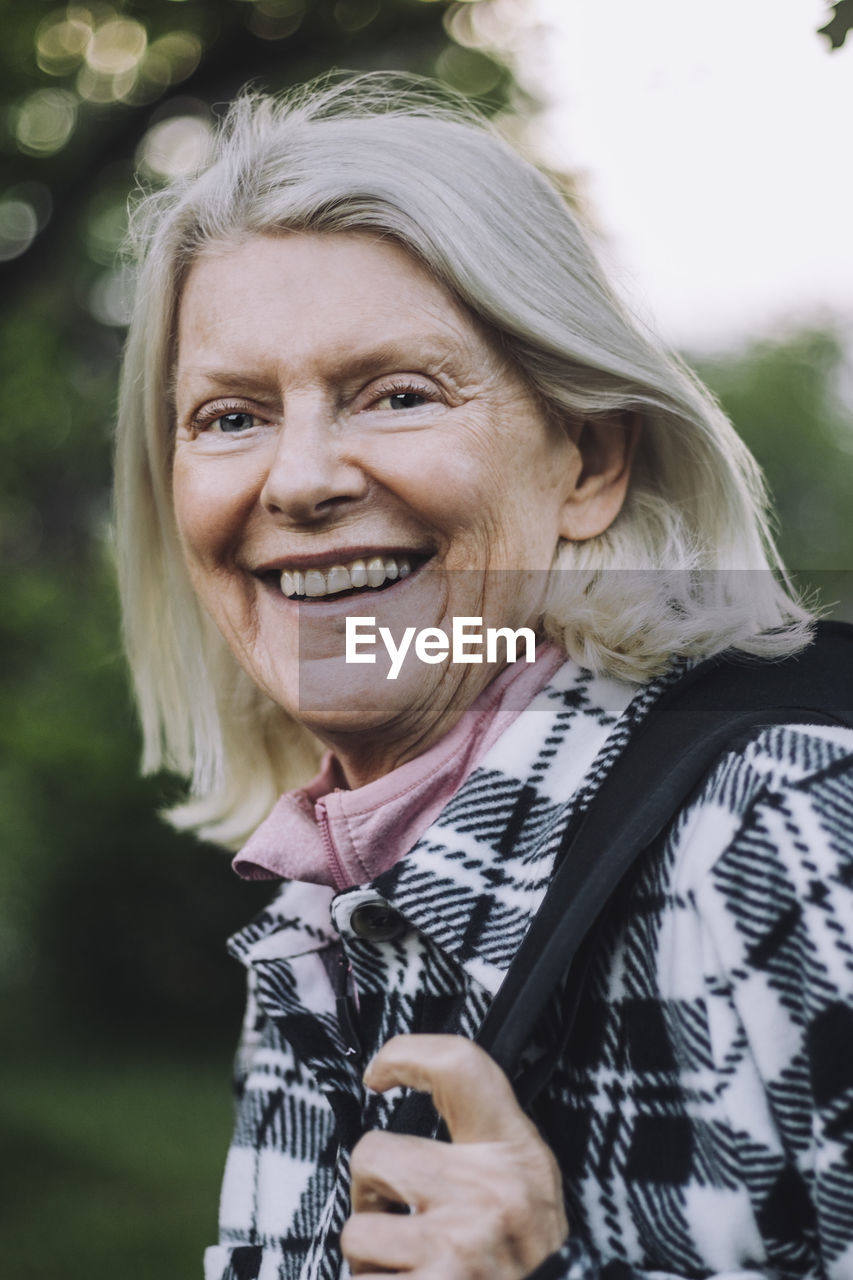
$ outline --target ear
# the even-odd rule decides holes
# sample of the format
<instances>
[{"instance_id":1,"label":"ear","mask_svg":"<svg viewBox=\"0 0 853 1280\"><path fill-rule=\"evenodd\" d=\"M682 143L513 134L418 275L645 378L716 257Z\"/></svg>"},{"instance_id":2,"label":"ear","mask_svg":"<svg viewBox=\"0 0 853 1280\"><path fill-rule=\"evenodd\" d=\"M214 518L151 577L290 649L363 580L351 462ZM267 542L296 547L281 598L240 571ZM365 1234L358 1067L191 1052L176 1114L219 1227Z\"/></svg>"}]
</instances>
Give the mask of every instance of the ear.
<instances>
[{"instance_id":1,"label":"ear","mask_svg":"<svg viewBox=\"0 0 853 1280\"><path fill-rule=\"evenodd\" d=\"M607 417L593 418L570 425L569 434L580 456L579 462L573 474L573 483L565 501L560 528L560 536L573 542L593 538L606 530L616 518L625 500L632 466L640 431L639 416L631 412Z\"/></svg>"}]
</instances>

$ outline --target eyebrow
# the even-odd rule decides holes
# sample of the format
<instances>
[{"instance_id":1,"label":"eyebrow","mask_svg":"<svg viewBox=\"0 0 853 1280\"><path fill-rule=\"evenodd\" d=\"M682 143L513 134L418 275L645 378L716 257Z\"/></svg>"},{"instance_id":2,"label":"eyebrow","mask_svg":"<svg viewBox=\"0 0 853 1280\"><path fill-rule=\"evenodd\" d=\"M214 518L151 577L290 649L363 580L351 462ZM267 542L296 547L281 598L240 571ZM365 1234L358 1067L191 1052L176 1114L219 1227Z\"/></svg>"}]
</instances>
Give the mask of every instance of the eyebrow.
<instances>
[{"instance_id":1,"label":"eyebrow","mask_svg":"<svg viewBox=\"0 0 853 1280\"><path fill-rule=\"evenodd\" d=\"M443 368L458 350L457 344L443 339L438 335L414 336L410 339L397 339L355 352L342 359L339 366L346 378L357 378L377 369L405 368L413 370L424 365L440 364ZM229 388L238 384L249 392L268 393L270 385L268 377L250 373L238 367L233 369L223 366L193 366L187 372L215 387ZM171 372L167 389L173 406L177 397L177 363ZM418 344L417 359L412 360L414 344Z\"/></svg>"},{"instance_id":2,"label":"eyebrow","mask_svg":"<svg viewBox=\"0 0 853 1280\"><path fill-rule=\"evenodd\" d=\"M232 387L236 383L250 392L269 392L269 378L254 375L238 368L232 371L226 368L206 367L199 367L189 369L193 377L214 387L219 386L224 389ZM177 401L177 365L171 371L167 387L167 391L173 404Z\"/></svg>"}]
</instances>

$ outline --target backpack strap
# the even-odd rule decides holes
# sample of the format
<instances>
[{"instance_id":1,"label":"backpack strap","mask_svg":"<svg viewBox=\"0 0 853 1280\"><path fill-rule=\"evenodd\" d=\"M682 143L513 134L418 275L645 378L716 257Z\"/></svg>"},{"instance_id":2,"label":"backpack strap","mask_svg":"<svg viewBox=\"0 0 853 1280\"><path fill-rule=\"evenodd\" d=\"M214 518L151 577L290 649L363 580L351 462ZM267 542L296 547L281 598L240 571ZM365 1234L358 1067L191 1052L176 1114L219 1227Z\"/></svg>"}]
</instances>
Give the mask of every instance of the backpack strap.
<instances>
[{"instance_id":1,"label":"backpack strap","mask_svg":"<svg viewBox=\"0 0 853 1280\"><path fill-rule=\"evenodd\" d=\"M511 1079L516 1075L520 1057L552 994L569 973L579 950L613 893L643 853L671 821L729 743L746 732L774 724L811 723L853 726L853 625L832 622L817 624L815 641L802 651L776 663L730 652L702 662L673 684L650 710L584 814L564 831L550 886L476 1037ZM527 1105L546 1077L541 1069L516 1085L521 1101Z\"/></svg>"}]
</instances>

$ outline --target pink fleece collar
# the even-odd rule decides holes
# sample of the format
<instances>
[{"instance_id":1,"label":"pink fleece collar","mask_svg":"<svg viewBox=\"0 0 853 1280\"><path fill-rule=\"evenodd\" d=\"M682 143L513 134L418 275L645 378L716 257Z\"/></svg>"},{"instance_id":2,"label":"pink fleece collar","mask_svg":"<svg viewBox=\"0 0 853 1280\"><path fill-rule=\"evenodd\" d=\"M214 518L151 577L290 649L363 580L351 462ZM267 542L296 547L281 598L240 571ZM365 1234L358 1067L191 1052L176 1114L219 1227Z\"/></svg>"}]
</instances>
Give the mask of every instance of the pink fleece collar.
<instances>
[{"instance_id":1,"label":"pink fleece collar","mask_svg":"<svg viewBox=\"0 0 853 1280\"><path fill-rule=\"evenodd\" d=\"M304 788L284 794L233 861L234 869L245 879L289 879L329 885L339 890L369 881L392 866L413 847L480 760L565 661L565 656L553 645L541 645L534 664L518 663L505 669L488 686L447 735L422 754L375 781L352 791L343 788L343 778L333 753L327 753L317 776Z\"/></svg>"}]
</instances>

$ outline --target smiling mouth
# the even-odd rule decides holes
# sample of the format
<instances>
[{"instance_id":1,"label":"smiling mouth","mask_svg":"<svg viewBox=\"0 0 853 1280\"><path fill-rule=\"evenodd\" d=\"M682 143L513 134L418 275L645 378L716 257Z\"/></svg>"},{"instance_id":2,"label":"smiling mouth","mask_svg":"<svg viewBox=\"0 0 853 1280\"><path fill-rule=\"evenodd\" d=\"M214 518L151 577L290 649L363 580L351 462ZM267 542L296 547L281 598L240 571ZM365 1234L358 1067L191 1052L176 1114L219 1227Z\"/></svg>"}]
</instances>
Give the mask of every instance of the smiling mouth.
<instances>
[{"instance_id":1,"label":"smiling mouth","mask_svg":"<svg viewBox=\"0 0 853 1280\"><path fill-rule=\"evenodd\" d=\"M332 598L346 598L368 591L383 590L406 578L425 563L428 557L409 555L376 555L365 559L361 558L345 563L334 564L326 568L311 568L305 569L287 568L269 577L279 582L281 592L287 597L302 602L312 602Z\"/></svg>"}]
</instances>

